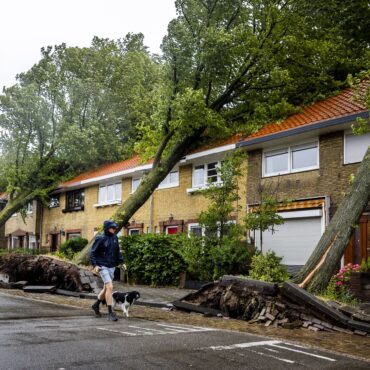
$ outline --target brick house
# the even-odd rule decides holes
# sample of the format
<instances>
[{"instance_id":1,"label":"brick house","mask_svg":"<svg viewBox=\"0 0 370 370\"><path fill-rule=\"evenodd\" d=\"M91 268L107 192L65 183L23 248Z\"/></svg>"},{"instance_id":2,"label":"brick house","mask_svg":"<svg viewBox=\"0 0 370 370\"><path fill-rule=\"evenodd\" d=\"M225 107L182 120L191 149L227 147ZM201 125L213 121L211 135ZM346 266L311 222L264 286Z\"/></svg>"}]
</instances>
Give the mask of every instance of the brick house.
<instances>
[{"instance_id":1,"label":"brick house","mask_svg":"<svg viewBox=\"0 0 370 370\"><path fill-rule=\"evenodd\" d=\"M42 233L41 242L43 247L51 251L57 250L61 243L68 239L80 236L89 239L97 232L105 219L109 219L114 213L120 204L126 200L135 190L139 184L143 175L153 167L151 163L141 163L139 156L127 160L102 166L95 170L84 173L62 184L53 194L49 207L44 207L42 214ZM207 185L208 181L215 182L221 182L217 172L217 167L227 152L235 149L235 145L240 136L236 135L216 146L204 147L185 156L173 169L158 187L147 202L134 214L128 227L121 231L125 234L138 234L151 232L158 233L162 232L170 234L181 232L198 234L203 233L197 221L199 213L207 208L208 202L204 197L196 191ZM245 200L245 177L240 178L241 199ZM233 217L236 221L245 214L245 203L244 209L235 213Z\"/></svg>"},{"instance_id":2,"label":"brick house","mask_svg":"<svg viewBox=\"0 0 370 370\"><path fill-rule=\"evenodd\" d=\"M352 89L346 89L338 95L304 108L302 112L294 115L279 123L270 124L245 139L236 146L248 151L247 200L247 207L251 212L260 202L262 192L272 192L279 201L287 201L279 211L285 222L279 226L275 226L274 231L264 231L263 236L263 250L272 249L283 258L283 263L287 264L292 272L304 264L312 252L348 188L350 176L355 173L370 143L370 134L355 137L351 131L351 125L356 122L356 117L368 117L369 113L366 107L354 101ZM369 208L359 220L359 226L355 231L350 244L346 252L344 262L360 263L362 259L370 255L370 235ZM259 237L251 232L251 236L259 246Z\"/></svg>"},{"instance_id":3,"label":"brick house","mask_svg":"<svg viewBox=\"0 0 370 370\"><path fill-rule=\"evenodd\" d=\"M25 206L26 216L24 221L20 213L14 213L5 224L5 244L7 249L23 248L36 249L39 247L40 224L40 214L41 208L38 202L35 200Z\"/></svg>"}]
</instances>

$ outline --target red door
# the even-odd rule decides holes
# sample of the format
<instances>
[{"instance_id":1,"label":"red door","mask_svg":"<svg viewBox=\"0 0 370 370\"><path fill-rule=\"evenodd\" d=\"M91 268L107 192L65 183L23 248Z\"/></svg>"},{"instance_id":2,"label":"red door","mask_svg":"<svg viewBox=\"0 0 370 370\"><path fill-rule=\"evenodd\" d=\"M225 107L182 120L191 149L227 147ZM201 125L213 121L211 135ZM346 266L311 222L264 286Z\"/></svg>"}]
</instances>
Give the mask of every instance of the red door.
<instances>
[{"instance_id":1,"label":"red door","mask_svg":"<svg viewBox=\"0 0 370 370\"><path fill-rule=\"evenodd\" d=\"M178 226L167 226L166 231L167 234L177 234L178 232Z\"/></svg>"}]
</instances>

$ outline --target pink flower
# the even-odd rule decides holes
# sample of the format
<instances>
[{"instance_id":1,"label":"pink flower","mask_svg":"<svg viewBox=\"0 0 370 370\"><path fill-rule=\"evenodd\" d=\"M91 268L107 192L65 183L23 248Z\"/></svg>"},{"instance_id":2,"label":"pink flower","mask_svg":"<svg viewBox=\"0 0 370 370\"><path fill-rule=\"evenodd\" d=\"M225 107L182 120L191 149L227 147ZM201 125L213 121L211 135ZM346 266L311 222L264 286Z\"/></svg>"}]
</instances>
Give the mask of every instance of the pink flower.
<instances>
[{"instance_id":1,"label":"pink flower","mask_svg":"<svg viewBox=\"0 0 370 370\"><path fill-rule=\"evenodd\" d=\"M336 284L337 286L341 286L343 283L340 281L339 280Z\"/></svg>"}]
</instances>

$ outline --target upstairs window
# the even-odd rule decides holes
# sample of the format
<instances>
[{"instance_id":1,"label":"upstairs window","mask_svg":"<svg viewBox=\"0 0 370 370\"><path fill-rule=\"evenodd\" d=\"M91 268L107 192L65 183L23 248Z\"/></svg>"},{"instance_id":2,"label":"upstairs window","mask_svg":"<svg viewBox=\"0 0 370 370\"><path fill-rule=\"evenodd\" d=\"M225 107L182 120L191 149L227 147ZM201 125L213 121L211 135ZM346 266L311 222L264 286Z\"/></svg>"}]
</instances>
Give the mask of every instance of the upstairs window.
<instances>
[{"instance_id":1,"label":"upstairs window","mask_svg":"<svg viewBox=\"0 0 370 370\"><path fill-rule=\"evenodd\" d=\"M117 183L115 183L100 185L99 188L99 205L103 204L116 203L121 201L122 196L121 191L122 191L121 182Z\"/></svg>"},{"instance_id":2,"label":"upstairs window","mask_svg":"<svg viewBox=\"0 0 370 370\"><path fill-rule=\"evenodd\" d=\"M56 195L52 195L50 198L49 204L49 208L55 208L60 206L60 198L59 194L54 194Z\"/></svg>"},{"instance_id":3,"label":"upstairs window","mask_svg":"<svg viewBox=\"0 0 370 370\"><path fill-rule=\"evenodd\" d=\"M158 189L162 189L166 188L175 187L179 186L179 170L173 170L175 171L171 171L160 184L158 187Z\"/></svg>"},{"instance_id":4,"label":"upstairs window","mask_svg":"<svg viewBox=\"0 0 370 370\"><path fill-rule=\"evenodd\" d=\"M141 182L141 178L132 178L132 188L131 192L134 193L140 184Z\"/></svg>"},{"instance_id":5,"label":"upstairs window","mask_svg":"<svg viewBox=\"0 0 370 370\"><path fill-rule=\"evenodd\" d=\"M311 170L319 168L319 150L318 141L287 147L276 150L263 152L263 176L273 176L277 175Z\"/></svg>"},{"instance_id":6,"label":"upstairs window","mask_svg":"<svg viewBox=\"0 0 370 370\"><path fill-rule=\"evenodd\" d=\"M84 199L85 195L83 189L78 189L80 190L71 191L66 193L66 207L65 211L74 211L83 210L84 208Z\"/></svg>"},{"instance_id":7,"label":"upstairs window","mask_svg":"<svg viewBox=\"0 0 370 370\"><path fill-rule=\"evenodd\" d=\"M349 132L344 135L344 164L358 163L362 161L367 150L370 145L370 133L362 135L355 135Z\"/></svg>"},{"instance_id":8,"label":"upstairs window","mask_svg":"<svg viewBox=\"0 0 370 370\"><path fill-rule=\"evenodd\" d=\"M193 179L192 184L193 188L203 187L211 183L222 183L221 177L219 171L220 166L221 168L221 162L211 162L211 163L200 165L194 166L193 171Z\"/></svg>"}]
</instances>

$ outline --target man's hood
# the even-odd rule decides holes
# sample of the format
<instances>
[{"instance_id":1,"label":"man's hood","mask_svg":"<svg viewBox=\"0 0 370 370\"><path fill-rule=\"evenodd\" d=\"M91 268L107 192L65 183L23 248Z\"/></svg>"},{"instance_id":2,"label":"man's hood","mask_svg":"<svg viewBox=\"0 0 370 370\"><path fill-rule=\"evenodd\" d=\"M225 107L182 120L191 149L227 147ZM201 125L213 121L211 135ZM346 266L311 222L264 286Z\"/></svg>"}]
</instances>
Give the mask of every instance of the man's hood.
<instances>
[{"instance_id":1,"label":"man's hood","mask_svg":"<svg viewBox=\"0 0 370 370\"><path fill-rule=\"evenodd\" d=\"M112 227L117 229L118 227L118 226L114 221L110 220L106 220L105 222L104 220L104 232L108 235L109 233L108 231L110 227L111 229Z\"/></svg>"}]
</instances>

